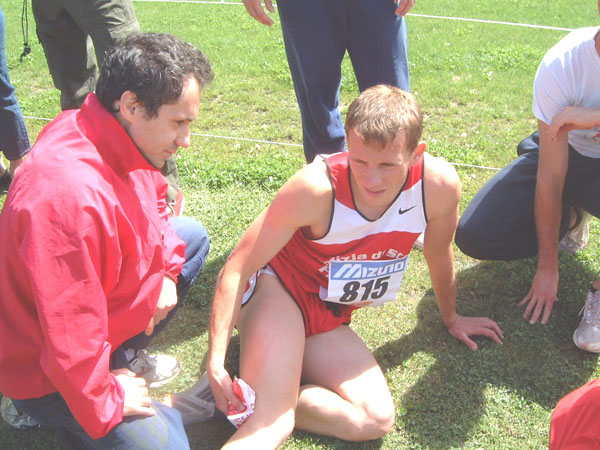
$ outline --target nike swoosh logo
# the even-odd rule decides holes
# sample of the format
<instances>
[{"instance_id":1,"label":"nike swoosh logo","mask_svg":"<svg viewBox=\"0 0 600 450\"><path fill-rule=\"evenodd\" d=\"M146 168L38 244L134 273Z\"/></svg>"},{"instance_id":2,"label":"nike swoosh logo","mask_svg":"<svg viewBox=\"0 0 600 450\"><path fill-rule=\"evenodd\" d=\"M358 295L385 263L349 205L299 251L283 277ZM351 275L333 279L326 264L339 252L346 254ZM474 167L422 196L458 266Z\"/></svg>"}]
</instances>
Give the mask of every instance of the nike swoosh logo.
<instances>
[{"instance_id":1,"label":"nike swoosh logo","mask_svg":"<svg viewBox=\"0 0 600 450\"><path fill-rule=\"evenodd\" d=\"M401 207L398 212L401 215L411 210L417 206L415 205L411 207L403 210Z\"/></svg>"}]
</instances>

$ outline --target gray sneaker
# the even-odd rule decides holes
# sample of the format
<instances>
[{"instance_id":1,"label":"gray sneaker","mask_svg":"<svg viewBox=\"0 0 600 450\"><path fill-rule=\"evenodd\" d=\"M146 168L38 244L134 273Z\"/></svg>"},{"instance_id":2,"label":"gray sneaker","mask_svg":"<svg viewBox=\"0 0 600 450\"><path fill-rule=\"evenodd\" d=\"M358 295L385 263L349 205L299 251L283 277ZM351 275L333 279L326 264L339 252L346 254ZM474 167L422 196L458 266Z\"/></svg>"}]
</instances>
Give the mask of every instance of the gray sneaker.
<instances>
[{"instance_id":1,"label":"gray sneaker","mask_svg":"<svg viewBox=\"0 0 600 450\"><path fill-rule=\"evenodd\" d=\"M176 358L168 355L150 355L144 350L133 350L133 356L129 361L130 370L139 376L145 379L150 389L155 389L165 385L172 381L180 373L180 365ZM127 350L128 353L132 350Z\"/></svg>"},{"instance_id":2,"label":"gray sneaker","mask_svg":"<svg viewBox=\"0 0 600 450\"><path fill-rule=\"evenodd\" d=\"M581 349L589 352L600 353L600 290L588 293L586 302L580 313L583 313L583 317L579 326L573 333L573 340L576 346Z\"/></svg>"},{"instance_id":3,"label":"gray sneaker","mask_svg":"<svg viewBox=\"0 0 600 450\"><path fill-rule=\"evenodd\" d=\"M18 410L11 398L3 397L0 403L0 415L5 422L12 427L20 429L34 428L40 426L39 422L27 414Z\"/></svg>"},{"instance_id":4,"label":"gray sneaker","mask_svg":"<svg viewBox=\"0 0 600 450\"><path fill-rule=\"evenodd\" d=\"M181 413L183 424L186 425L191 423L205 421L216 417L219 411L216 407L215 401L208 379L207 373L205 371L193 387L186 391L179 393L172 394L171 401L171 406Z\"/></svg>"},{"instance_id":5,"label":"gray sneaker","mask_svg":"<svg viewBox=\"0 0 600 450\"><path fill-rule=\"evenodd\" d=\"M576 223L559 242L559 250L567 254L572 255L579 251L584 249L589 244L589 220L591 216L589 213L580 208L577 208L578 219Z\"/></svg>"}]
</instances>

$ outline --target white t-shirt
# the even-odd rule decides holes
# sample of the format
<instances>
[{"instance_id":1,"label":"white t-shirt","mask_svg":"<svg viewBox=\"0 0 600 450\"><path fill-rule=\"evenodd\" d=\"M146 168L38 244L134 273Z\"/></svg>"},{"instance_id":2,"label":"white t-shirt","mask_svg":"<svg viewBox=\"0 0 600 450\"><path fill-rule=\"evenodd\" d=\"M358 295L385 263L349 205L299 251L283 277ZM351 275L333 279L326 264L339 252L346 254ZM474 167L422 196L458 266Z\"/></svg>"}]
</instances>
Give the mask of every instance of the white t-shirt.
<instances>
[{"instance_id":1,"label":"white t-shirt","mask_svg":"<svg viewBox=\"0 0 600 450\"><path fill-rule=\"evenodd\" d=\"M589 27L576 30L568 34L546 53L538 69L534 83L534 92L533 111L536 117L547 124L551 122L554 116L568 106L577 106L600 109L600 56L596 50L594 40L595 35L599 32L600 27ZM596 158L600 158L600 127L588 130L572 130L569 134L568 141L579 153L585 156Z\"/></svg>"}]
</instances>

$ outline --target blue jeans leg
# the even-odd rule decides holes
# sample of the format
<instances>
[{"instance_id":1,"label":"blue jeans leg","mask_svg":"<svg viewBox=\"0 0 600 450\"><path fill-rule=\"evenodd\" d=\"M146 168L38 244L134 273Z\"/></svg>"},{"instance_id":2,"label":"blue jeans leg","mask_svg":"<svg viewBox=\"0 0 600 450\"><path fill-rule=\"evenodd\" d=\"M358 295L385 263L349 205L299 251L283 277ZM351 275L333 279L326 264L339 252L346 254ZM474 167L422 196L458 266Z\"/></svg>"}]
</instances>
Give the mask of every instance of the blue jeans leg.
<instances>
[{"instance_id":1,"label":"blue jeans leg","mask_svg":"<svg viewBox=\"0 0 600 450\"><path fill-rule=\"evenodd\" d=\"M28 414L37 420L43 425L53 428L62 444L68 448L76 450L84 450L91 449L95 450L114 449L123 450L127 449L170 450L189 449L188 441L179 412L153 400L152 406L156 411L156 415L150 417L144 416L128 416L105 436L99 439L92 439L75 419L61 395L57 392L40 398L21 400L14 400L15 405L22 411Z\"/></svg>"},{"instance_id":2,"label":"blue jeans leg","mask_svg":"<svg viewBox=\"0 0 600 450\"><path fill-rule=\"evenodd\" d=\"M116 363L115 359L121 358L118 353L122 348L142 349L147 347L155 336L163 330L179 307L183 302L191 286L195 281L205 262L209 251L210 245L208 234L205 228L200 222L188 217L176 217L169 220L179 237L186 242L185 261L177 283L178 304L171 310L165 319L155 326L153 333L149 336L142 333L129 339L118 349L113 354L113 368L124 367Z\"/></svg>"},{"instance_id":3,"label":"blue jeans leg","mask_svg":"<svg viewBox=\"0 0 600 450\"><path fill-rule=\"evenodd\" d=\"M15 94L15 90L10 81L8 70L7 61L5 30L5 18L2 10L0 7L0 151L4 152L7 159L12 161L17 160L24 156L30 150L30 143L24 119Z\"/></svg>"}]
</instances>

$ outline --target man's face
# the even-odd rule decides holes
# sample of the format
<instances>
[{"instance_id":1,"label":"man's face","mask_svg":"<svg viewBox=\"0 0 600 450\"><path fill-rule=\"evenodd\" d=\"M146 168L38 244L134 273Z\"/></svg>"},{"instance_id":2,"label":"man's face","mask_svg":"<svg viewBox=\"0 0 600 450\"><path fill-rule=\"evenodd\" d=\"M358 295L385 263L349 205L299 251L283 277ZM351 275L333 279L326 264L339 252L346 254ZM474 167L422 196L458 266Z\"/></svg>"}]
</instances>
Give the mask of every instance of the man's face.
<instances>
[{"instance_id":1,"label":"man's face","mask_svg":"<svg viewBox=\"0 0 600 450\"><path fill-rule=\"evenodd\" d=\"M126 128L130 136L137 146L144 157L156 168L162 168L169 157L174 155L179 147L187 148L190 144L190 124L197 119L201 96L201 89L195 77L190 77L184 84L181 95L175 103L165 104L159 107L157 117L149 118L143 107L138 106L139 110L133 113Z\"/></svg>"},{"instance_id":2,"label":"man's face","mask_svg":"<svg viewBox=\"0 0 600 450\"><path fill-rule=\"evenodd\" d=\"M366 142L351 129L348 135L348 148L351 173L351 183L354 197L358 207L367 207L382 214L388 206L393 202L405 182L409 167L417 163L426 148L424 143L419 144L413 152L409 152L404 146L404 135L400 133L390 142L382 148L380 144L371 142Z\"/></svg>"}]
</instances>

